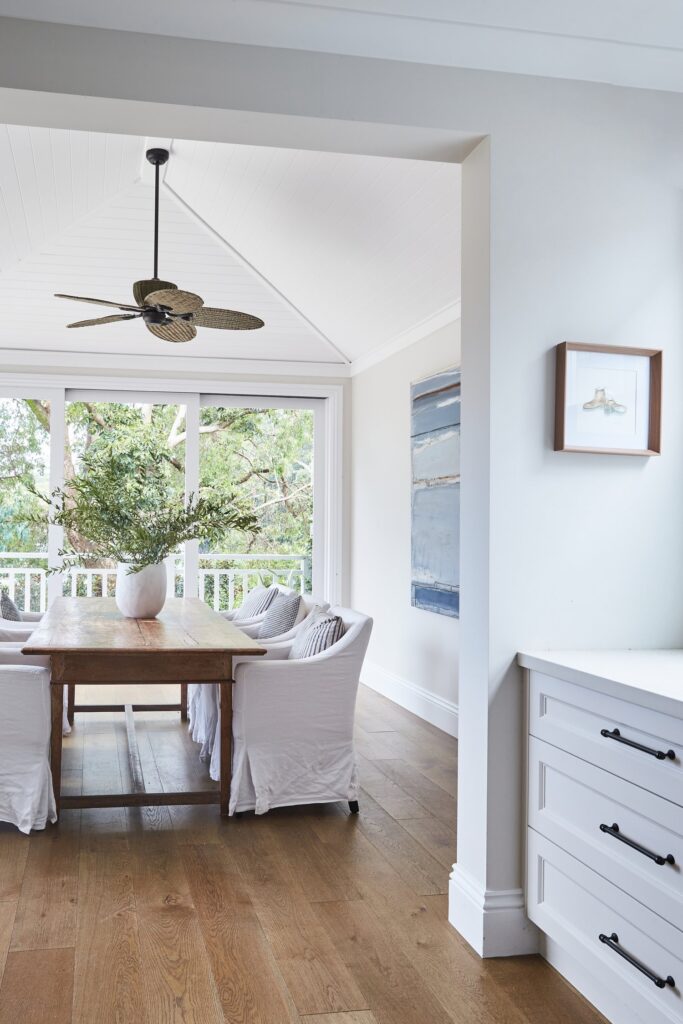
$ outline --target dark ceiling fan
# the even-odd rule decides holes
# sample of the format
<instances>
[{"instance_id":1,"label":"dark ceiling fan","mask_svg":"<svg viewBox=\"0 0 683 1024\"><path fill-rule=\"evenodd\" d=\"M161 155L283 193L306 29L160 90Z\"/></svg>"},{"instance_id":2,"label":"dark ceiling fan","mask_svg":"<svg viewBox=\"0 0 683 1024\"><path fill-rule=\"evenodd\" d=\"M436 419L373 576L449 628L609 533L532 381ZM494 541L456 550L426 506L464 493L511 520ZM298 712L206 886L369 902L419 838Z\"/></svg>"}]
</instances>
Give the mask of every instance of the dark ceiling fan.
<instances>
[{"instance_id":1,"label":"dark ceiling fan","mask_svg":"<svg viewBox=\"0 0 683 1024\"><path fill-rule=\"evenodd\" d=\"M155 167L154 258L153 279L134 282L133 295L137 305L129 305L106 300L57 293L58 297L115 308L122 312L67 324L69 328L84 327L142 318L148 330L158 338L171 342L185 342L197 337L197 326L226 330L252 330L264 327L264 321L256 316L232 310L204 306L203 299L194 293L180 290L174 283L158 279L159 206L159 168L166 163L169 157L168 149L153 148L146 151L146 159Z\"/></svg>"}]
</instances>

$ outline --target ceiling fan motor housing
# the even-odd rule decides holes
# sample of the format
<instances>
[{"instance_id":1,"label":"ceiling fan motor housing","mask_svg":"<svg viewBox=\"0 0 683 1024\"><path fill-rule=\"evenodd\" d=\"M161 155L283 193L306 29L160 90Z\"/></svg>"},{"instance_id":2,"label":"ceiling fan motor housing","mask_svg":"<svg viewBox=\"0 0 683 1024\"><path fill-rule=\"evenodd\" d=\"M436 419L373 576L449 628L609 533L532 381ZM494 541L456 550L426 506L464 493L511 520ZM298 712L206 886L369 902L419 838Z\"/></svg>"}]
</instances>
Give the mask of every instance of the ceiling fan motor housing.
<instances>
[{"instance_id":1,"label":"ceiling fan motor housing","mask_svg":"<svg viewBox=\"0 0 683 1024\"><path fill-rule=\"evenodd\" d=\"M163 148L151 148L146 151L146 160L155 167L164 165L169 160L169 151Z\"/></svg>"}]
</instances>

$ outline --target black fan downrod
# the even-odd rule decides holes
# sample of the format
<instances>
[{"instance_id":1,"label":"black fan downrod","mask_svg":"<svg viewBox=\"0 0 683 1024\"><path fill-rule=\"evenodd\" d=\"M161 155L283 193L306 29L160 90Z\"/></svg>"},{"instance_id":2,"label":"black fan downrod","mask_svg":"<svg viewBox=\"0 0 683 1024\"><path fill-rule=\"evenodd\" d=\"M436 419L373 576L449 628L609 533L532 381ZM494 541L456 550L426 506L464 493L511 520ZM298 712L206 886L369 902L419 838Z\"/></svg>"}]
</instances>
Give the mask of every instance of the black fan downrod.
<instances>
[{"instance_id":1,"label":"black fan downrod","mask_svg":"<svg viewBox=\"0 0 683 1024\"><path fill-rule=\"evenodd\" d=\"M158 280L158 243L159 221L159 168L165 164L169 158L169 151L163 148L150 148L146 153L146 158L151 165L155 167L155 192L154 225L154 265L153 278Z\"/></svg>"}]
</instances>

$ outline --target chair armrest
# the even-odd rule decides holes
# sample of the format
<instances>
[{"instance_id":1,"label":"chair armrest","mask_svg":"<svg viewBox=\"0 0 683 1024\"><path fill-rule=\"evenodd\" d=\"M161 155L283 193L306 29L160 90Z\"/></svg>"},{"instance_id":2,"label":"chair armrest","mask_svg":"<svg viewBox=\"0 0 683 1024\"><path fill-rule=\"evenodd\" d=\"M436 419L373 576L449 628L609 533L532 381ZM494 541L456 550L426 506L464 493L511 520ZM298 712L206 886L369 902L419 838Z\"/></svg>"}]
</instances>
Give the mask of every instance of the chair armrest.
<instances>
[{"instance_id":1,"label":"chair armrest","mask_svg":"<svg viewBox=\"0 0 683 1024\"><path fill-rule=\"evenodd\" d=\"M3 625L0 629L0 643L25 643L34 631L34 628L24 623L16 623L16 628L5 628Z\"/></svg>"},{"instance_id":2,"label":"chair armrest","mask_svg":"<svg viewBox=\"0 0 683 1024\"><path fill-rule=\"evenodd\" d=\"M49 669L51 665L49 656L31 655L25 655L21 654L23 643L0 643L0 667L5 666L35 666Z\"/></svg>"},{"instance_id":3,"label":"chair armrest","mask_svg":"<svg viewBox=\"0 0 683 1024\"><path fill-rule=\"evenodd\" d=\"M28 612L21 612L21 621L26 622L36 622L40 621L43 617L44 613Z\"/></svg>"}]
</instances>

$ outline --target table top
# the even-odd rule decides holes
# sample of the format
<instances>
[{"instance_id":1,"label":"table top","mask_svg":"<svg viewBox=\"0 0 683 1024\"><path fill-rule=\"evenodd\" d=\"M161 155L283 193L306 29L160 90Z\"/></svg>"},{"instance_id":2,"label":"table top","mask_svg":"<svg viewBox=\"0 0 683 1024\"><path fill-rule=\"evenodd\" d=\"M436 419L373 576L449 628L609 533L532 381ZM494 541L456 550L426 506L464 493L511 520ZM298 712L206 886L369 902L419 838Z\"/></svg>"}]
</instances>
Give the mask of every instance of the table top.
<instances>
[{"instance_id":1,"label":"table top","mask_svg":"<svg viewBox=\"0 0 683 1024\"><path fill-rule=\"evenodd\" d=\"M265 649L198 598L169 598L159 616L153 619L131 619L122 616L113 598L81 598L63 597L55 600L22 650L23 654L80 653L107 653L112 655L137 653L209 652L236 655L261 655L266 653Z\"/></svg>"}]
</instances>

